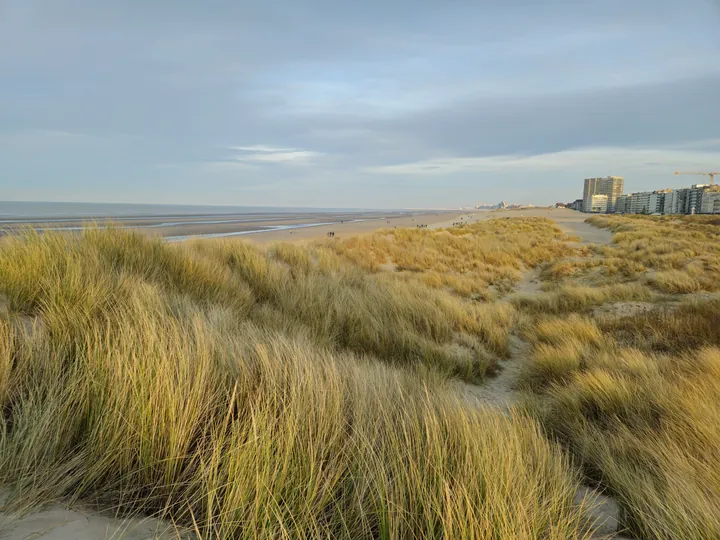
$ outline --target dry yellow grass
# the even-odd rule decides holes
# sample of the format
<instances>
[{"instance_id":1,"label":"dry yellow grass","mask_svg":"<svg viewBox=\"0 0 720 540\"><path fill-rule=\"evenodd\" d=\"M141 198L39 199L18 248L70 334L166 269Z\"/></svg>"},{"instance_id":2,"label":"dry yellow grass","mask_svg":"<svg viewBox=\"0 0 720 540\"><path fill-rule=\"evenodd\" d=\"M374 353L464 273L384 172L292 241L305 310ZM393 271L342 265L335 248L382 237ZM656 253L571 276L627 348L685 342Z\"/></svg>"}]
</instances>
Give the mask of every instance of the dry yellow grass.
<instances>
[{"instance_id":1,"label":"dry yellow grass","mask_svg":"<svg viewBox=\"0 0 720 540\"><path fill-rule=\"evenodd\" d=\"M231 308L236 317L247 318L266 328L277 328L294 335L310 335L319 345L373 355L389 362L411 366L424 365L472 380L493 369L493 355L507 355L507 336L513 321L513 307L472 304L419 283L369 275L323 248L305 250L306 259L293 258L289 246L279 246L267 252L245 243L222 241L170 245L122 231L89 230L80 237L49 235L7 239L0 265L5 293L12 309L29 314L42 313L44 322L62 332L83 328L86 321L114 306L139 279L160 286L164 291L189 297L200 304Z\"/></svg>"},{"instance_id":2,"label":"dry yellow grass","mask_svg":"<svg viewBox=\"0 0 720 540\"><path fill-rule=\"evenodd\" d=\"M683 294L702 291L713 292L720 288L720 282L717 278L720 273L720 225L716 219L700 216L592 216L587 221L599 227L607 228L614 232L613 244L597 246L570 259L556 259L543 268L544 278L558 285L601 287L611 285L638 282L649 285L657 292L668 294Z\"/></svg>"},{"instance_id":3,"label":"dry yellow grass","mask_svg":"<svg viewBox=\"0 0 720 540\"><path fill-rule=\"evenodd\" d=\"M597 248L604 261L622 261L628 277L635 277L648 269L658 272L648 281L662 292L681 293L718 290L720 283L717 278L720 268L720 225L715 218L703 216L666 216L660 217L638 216L599 216L590 218L589 222L597 226L608 228L614 232L613 245Z\"/></svg>"},{"instance_id":4,"label":"dry yellow grass","mask_svg":"<svg viewBox=\"0 0 720 540\"><path fill-rule=\"evenodd\" d=\"M553 291L534 294L524 294L514 295L511 299L513 304L527 312L540 313L558 313L581 312L608 302L615 302L635 300L647 300L651 298L651 293L642 285L634 283L632 284L618 284L599 287L565 285Z\"/></svg>"},{"instance_id":5,"label":"dry yellow grass","mask_svg":"<svg viewBox=\"0 0 720 540\"><path fill-rule=\"evenodd\" d=\"M462 296L480 299L491 299L495 293L508 293L522 278L522 271L575 252L565 242L568 238L551 220L543 218L499 218L445 230L409 229L381 230L370 235L328 242L327 247L372 273L391 267L401 273L416 277L431 287L449 289Z\"/></svg>"},{"instance_id":6,"label":"dry yellow grass","mask_svg":"<svg viewBox=\"0 0 720 540\"><path fill-rule=\"evenodd\" d=\"M712 295L720 286L719 225L710 219L601 216L590 221L615 232L613 245L571 248L562 232L546 219L498 219L441 231L391 229L365 236L308 245L277 244L264 250L235 241L200 241L171 245L123 231L89 230L78 236L32 235L4 240L0 253L0 287L9 308L0 318L0 483L11 488L14 504L22 507L50 500L78 500L133 513L158 514L209 538L584 538L592 532L582 510L572 502L580 478L571 461L619 502L621 524L639 538L687 539L720 537L720 477L715 466L720 455L720 301ZM449 378L479 381L495 371L497 357L509 357L511 333L526 339L531 351L520 380L527 406L504 415L466 403L456 394ZM512 293L530 268L543 280L541 293Z\"/></svg>"},{"instance_id":7,"label":"dry yellow grass","mask_svg":"<svg viewBox=\"0 0 720 540\"><path fill-rule=\"evenodd\" d=\"M691 293L711 294L720 287L720 222L702 217L669 218L598 216L587 221L614 231L613 245L599 246L570 258L559 258L543 266L544 292L536 295L514 295L511 302L531 317L523 332L533 348L520 381L529 392L525 405L578 461L587 476L616 498L621 509L621 524L639 539L720 538L720 475L716 466L720 444L720 299L693 297L678 303L677 299ZM596 315L596 308L604 305L617 306L619 310L606 310ZM627 314L621 307L629 302Z\"/></svg>"},{"instance_id":8,"label":"dry yellow grass","mask_svg":"<svg viewBox=\"0 0 720 540\"><path fill-rule=\"evenodd\" d=\"M600 483L616 497L624 513L622 521L638 538L714 538L720 536L720 475L716 466L720 441L720 337L716 322L720 319L720 301L686 304L671 310L661 308L641 315L605 318L599 327L594 320L573 315L561 318L538 320L527 334L533 344L533 358L526 368L523 381L535 392L529 406L553 435L563 442L584 466L586 474Z\"/></svg>"},{"instance_id":9,"label":"dry yellow grass","mask_svg":"<svg viewBox=\"0 0 720 540\"><path fill-rule=\"evenodd\" d=\"M326 250L277 246L266 253L238 242L168 245L127 232L87 230L82 236L34 235L6 240L0 252L0 286L10 309L0 318L0 480L18 509L57 500L76 501L126 513L153 514L187 527L203 538L588 538L592 529L573 500L579 478L558 446L547 440L533 420L517 412L508 416L467 404L446 385L441 374L478 375L486 349L502 349L515 313L510 305L474 305L447 293L385 275L371 276Z\"/></svg>"}]
</instances>

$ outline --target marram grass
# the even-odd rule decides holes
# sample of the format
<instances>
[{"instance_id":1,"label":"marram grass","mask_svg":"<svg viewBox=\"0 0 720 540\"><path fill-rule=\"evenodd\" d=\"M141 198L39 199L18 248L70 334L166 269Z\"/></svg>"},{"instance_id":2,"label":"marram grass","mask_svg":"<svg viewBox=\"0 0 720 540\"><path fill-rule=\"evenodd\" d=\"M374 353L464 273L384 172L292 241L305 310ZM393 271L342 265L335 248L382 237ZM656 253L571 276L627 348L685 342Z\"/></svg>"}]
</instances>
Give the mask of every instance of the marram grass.
<instances>
[{"instance_id":1,"label":"marram grass","mask_svg":"<svg viewBox=\"0 0 720 540\"><path fill-rule=\"evenodd\" d=\"M71 501L128 514L157 515L205 538L589 538L591 526L573 500L579 480L560 448L546 439L535 422L517 411L508 416L466 404L444 383L446 377L482 378L494 353L502 352L515 313L510 305L479 306L422 286L364 274L327 251L293 254L285 247L269 254L239 243L169 245L128 232L89 230L81 236L29 235L6 240L0 252L0 285L9 309L0 318L0 479L15 508L27 509L49 501Z\"/></svg>"}]
</instances>

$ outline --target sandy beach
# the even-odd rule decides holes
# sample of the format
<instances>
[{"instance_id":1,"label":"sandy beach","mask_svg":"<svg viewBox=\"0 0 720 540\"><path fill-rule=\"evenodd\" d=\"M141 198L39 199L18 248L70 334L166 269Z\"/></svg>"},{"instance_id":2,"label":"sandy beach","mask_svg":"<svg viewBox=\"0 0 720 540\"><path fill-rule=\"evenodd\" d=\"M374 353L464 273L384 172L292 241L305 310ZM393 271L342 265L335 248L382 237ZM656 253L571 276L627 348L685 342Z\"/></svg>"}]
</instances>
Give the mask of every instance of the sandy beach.
<instances>
[{"instance_id":1,"label":"sandy beach","mask_svg":"<svg viewBox=\"0 0 720 540\"><path fill-rule=\"evenodd\" d=\"M280 241L289 241L293 242L311 240L326 237L330 231L335 233L334 239L368 233L382 228L413 228L423 224L432 229L449 227L463 218L467 220L470 214L466 212L446 212L423 213L393 217L373 219L365 221L354 221L307 228L275 231L247 235L240 238L257 243L268 243Z\"/></svg>"},{"instance_id":2,"label":"sandy beach","mask_svg":"<svg viewBox=\"0 0 720 540\"><path fill-rule=\"evenodd\" d=\"M180 241L199 238L235 238L262 244L280 241L300 242L327 237L328 233L334 233L334 239L367 233L384 228L412 228L423 225L430 229L445 228L460 222L468 223L502 217L547 217L556 221L566 233L579 236L582 242L606 243L611 237L608 231L598 229L584 222L588 215L566 209L544 208L534 208L489 211L479 210L453 210L357 211L259 212L251 211L229 214L173 214L137 216L79 216L29 217L8 218L0 220L0 234L13 234L24 228L31 227L40 232L60 231L77 232L90 225L126 228L165 238L169 241Z\"/></svg>"},{"instance_id":3,"label":"sandy beach","mask_svg":"<svg viewBox=\"0 0 720 540\"><path fill-rule=\"evenodd\" d=\"M330 230L340 234L355 234L387 226L400 227L411 227L421 224L451 223L455 212L410 210L400 211L378 211L317 211L259 212L251 211L228 214L160 214L152 216L133 216L123 215L101 216L25 216L0 220L0 234L12 234L29 227L41 232L77 232L88 226L127 228L157 236L161 236L171 241L182 241L191 238L208 238L227 237L250 238L265 241L295 238L312 238L326 235Z\"/></svg>"},{"instance_id":4,"label":"sandy beach","mask_svg":"<svg viewBox=\"0 0 720 540\"><path fill-rule=\"evenodd\" d=\"M597 228L585 222L589 215L564 208L538 207L520 209L487 211L471 210L389 218L385 220L375 220L363 222L354 222L295 230L291 232L287 230L248 235L240 238L257 243L268 243L278 241L289 241L293 242L313 240L327 236L328 232L334 231L337 238L369 233L380 228L415 227L419 224L425 224L430 229L448 228L459 222L472 223L491 219L515 217L544 217L554 220L561 229L567 234L580 237L580 243L610 243L613 234L606 230Z\"/></svg>"}]
</instances>

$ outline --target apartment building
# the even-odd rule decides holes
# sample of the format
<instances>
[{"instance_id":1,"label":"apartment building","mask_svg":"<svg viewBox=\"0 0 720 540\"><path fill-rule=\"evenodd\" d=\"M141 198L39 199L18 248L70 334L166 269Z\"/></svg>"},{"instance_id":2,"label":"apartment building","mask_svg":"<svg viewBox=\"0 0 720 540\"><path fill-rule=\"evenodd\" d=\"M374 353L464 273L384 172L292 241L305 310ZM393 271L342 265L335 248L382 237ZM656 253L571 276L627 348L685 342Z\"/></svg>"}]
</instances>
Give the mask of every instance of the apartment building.
<instances>
[{"instance_id":1,"label":"apartment building","mask_svg":"<svg viewBox=\"0 0 720 540\"><path fill-rule=\"evenodd\" d=\"M720 214L720 185L702 184L696 184L689 188L675 189L669 189L621 194L624 183L623 177L588 178L584 180L584 188L583 199L578 199L568 207L590 213L624 213L647 214Z\"/></svg>"},{"instance_id":2,"label":"apartment building","mask_svg":"<svg viewBox=\"0 0 720 540\"><path fill-rule=\"evenodd\" d=\"M584 202L592 202L592 197L598 195L603 195L607 196L607 212L615 212L615 206L617 198L623 193L624 185L624 178L616 176L590 178L584 179L584 189L583 193L584 211L588 212L592 211L593 206L587 206Z\"/></svg>"},{"instance_id":3,"label":"apartment building","mask_svg":"<svg viewBox=\"0 0 720 540\"><path fill-rule=\"evenodd\" d=\"M631 213L632 195L630 194L623 194L618 197L616 201L615 209L615 213Z\"/></svg>"},{"instance_id":4,"label":"apartment building","mask_svg":"<svg viewBox=\"0 0 720 540\"><path fill-rule=\"evenodd\" d=\"M658 214L707 214L720 213L720 186L703 184L698 184L691 187L674 190L670 189L648 192L639 192L623 195L617 198L615 213Z\"/></svg>"},{"instance_id":5,"label":"apartment building","mask_svg":"<svg viewBox=\"0 0 720 540\"><path fill-rule=\"evenodd\" d=\"M664 204L666 192L662 191L655 191L653 192L638 192L630 194L624 197L622 203L626 213L643 214L653 214L662 213L664 209Z\"/></svg>"},{"instance_id":6,"label":"apartment building","mask_svg":"<svg viewBox=\"0 0 720 540\"><path fill-rule=\"evenodd\" d=\"M608 213L609 198L608 195L593 195L583 199L583 211L590 213Z\"/></svg>"},{"instance_id":7,"label":"apartment building","mask_svg":"<svg viewBox=\"0 0 720 540\"><path fill-rule=\"evenodd\" d=\"M683 214L690 213L688 209L689 197L690 188L687 188L672 190L666 194L664 203L663 212L665 214Z\"/></svg>"},{"instance_id":8,"label":"apartment building","mask_svg":"<svg viewBox=\"0 0 720 540\"><path fill-rule=\"evenodd\" d=\"M699 203L698 213L705 214L720 214L720 186L716 185L708 186L704 189L702 191Z\"/></svg>"}]
</instances>

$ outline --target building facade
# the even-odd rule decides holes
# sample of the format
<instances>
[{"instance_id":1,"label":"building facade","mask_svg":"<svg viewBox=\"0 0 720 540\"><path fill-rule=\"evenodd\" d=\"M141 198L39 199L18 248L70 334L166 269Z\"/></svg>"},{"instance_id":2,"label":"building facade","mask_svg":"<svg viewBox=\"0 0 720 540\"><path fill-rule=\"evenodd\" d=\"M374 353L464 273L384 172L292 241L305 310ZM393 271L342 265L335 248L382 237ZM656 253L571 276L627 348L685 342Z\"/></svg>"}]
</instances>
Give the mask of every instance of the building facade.
<instances>
[{"instance_id":1,"label":"building facade","mask_svg":"<svg viewBox=\"0 0 720 540\"><path fill-rule=\"evenodd\" d=\"M593 195L588 197L583 200L583 211L590 213L608 213L609 196L605 195Z\"/></svg>"},{"instance_id":2,"label":"building facade","mask_svg":"<svg viewBox=\"0 0 720 540\"><path fill-rule=\"evenodd\" d=\"M584 180L583 202L589 201L592 196L599 195L603 195L607 196L607 212L615 212L615 206L617 198L623 193L624 185L624 178L615 176L588 178ZM591 211L587 209L583 211Z\"/></svg>"},{"instance_id":3,"label":"building facade","mask_svg":"<svg viewBox=\"0 0 720 540\"><path fill-rule=\"evenodd\" d=\"M666 194L663 210L663 214L683 214L690 213L688 210L689 195L690 189L685 188L673 190Z\"/></svg>"},{"instance_id":4,"label":"building facade","mask_svg":"<svg viewBox=\"0 0 720 540\"><path fill-rule=\"evenodd\" d=\"M624 179L620 177L588 178L584 180L584 188L583 199L578 199L568 207L590 213L655 214L720 214L720 185L700 184L693 185L689 188L660 190L622 194Z\"/></svg>"},{"instance_id":5,"label":"building facade","mask_svg":"<svg viewBox=\"0 0 720 540\"><path fill-rule=\"evenodd\" d=\"M623 202L625 208L630 208L624 213L645 214L661 214L664 212L666 196L670 190L661 190L663 191L643 192L638 192L630 194L626 197L630 204Z\"/></svg>"},{"instance_id":6,"label":"building facade","mask_svg":"<svg viewBox=\"0 0 720 540\"><path fill-rule=\"evenodd\" d=\"M618 197L616 201L615 209L615 213L631 213L632 195L630 194L623 194Z\"/></svg>"},{"instance_id":7,"label":"building facade","mask_svg":"<svg viewBox=\"0 0 720 540\"><path fill-rule=\"evenodd\" d=\"M576 199L576 200L569 204L569 208L573 210L579 211L583 211L583 199Z\"/></svg>"},{"instance_id":8,"label":"building facade","mask_svg":"<svg viewBox=\"0 0 720 540\"><path fill-rule=\"evenodd\" d=\"M702 190L700 199L698 213L707 214L720 214L720 186L713 185L709 186Z\"/></svg>"}]
</instances>

